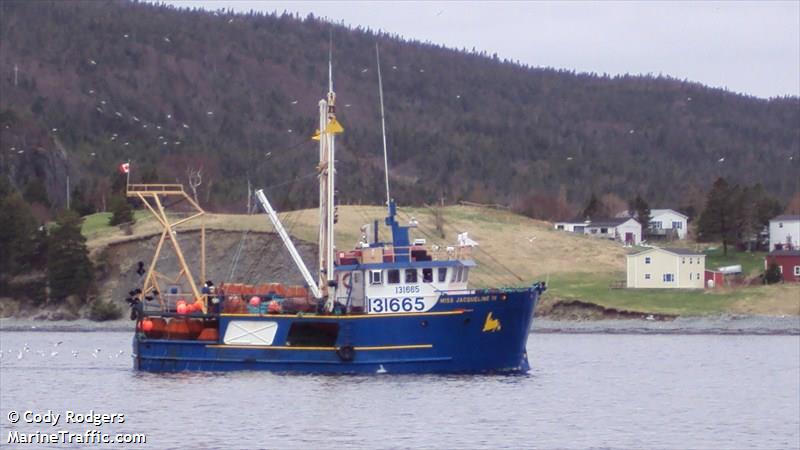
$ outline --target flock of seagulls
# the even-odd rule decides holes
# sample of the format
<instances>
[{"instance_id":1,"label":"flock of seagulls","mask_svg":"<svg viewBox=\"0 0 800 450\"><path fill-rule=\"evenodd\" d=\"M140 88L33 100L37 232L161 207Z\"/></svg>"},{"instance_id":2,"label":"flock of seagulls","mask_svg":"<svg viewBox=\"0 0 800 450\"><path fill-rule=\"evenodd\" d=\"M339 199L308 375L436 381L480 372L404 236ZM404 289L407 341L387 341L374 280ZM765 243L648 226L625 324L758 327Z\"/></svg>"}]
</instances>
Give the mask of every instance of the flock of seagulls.
<instances>
[{"instance_id":1,"label":"flock of seagulls","mask_svg":"<svg viewBox=\"0 0 800 450\"><path fill-rule=\"evenodd\" d=\"M37 355L41 358L56 358L60 353L58 349L63 343L63 341L58 341L53 343L51 348L37 350L33 350L28 343L24 343L23 347L17 350L9 349L4 351L0 348L0 359L15 357L16 360L22 360ZM96 348L87 354L94 359L98 359L103 351L101 348ZM116 359L125 354L125 350L119 350L116 352L107 355L108 359ZM70 352L72 359L77 359L80 354L79 350L74 349Z\"/></svg>"}]
</instances>

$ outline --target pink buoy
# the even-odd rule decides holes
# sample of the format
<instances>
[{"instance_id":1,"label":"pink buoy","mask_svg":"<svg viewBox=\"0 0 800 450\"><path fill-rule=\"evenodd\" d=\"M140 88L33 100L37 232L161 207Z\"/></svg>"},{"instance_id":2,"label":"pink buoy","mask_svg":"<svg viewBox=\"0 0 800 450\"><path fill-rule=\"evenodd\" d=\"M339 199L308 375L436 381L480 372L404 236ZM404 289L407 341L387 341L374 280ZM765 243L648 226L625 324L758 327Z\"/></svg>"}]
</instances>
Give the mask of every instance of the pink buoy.
<instances>
[{"instance_id":1,"label":"pink buoy","mask_svg":"<svg viewBox=\"0 0 800 450\"><path fill-rule=\"evenodd\" d=\"M257 307L260 305L261 301L261 300L258 296L254 296L250 298L249 303L252 306Z\"/></svg>"}]
</instances>

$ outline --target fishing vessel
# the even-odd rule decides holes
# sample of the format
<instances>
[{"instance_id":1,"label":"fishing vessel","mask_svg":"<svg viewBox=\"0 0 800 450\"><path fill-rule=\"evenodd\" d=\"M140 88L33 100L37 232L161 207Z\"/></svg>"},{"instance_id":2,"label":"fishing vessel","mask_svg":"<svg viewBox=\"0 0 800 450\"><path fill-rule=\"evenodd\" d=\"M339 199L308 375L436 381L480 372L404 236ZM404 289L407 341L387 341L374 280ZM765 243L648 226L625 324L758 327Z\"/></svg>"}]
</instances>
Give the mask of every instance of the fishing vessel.
<instances>
[{"instance_id":1,"label":"fishing vessel","mask_svg":"<svg viewBox=\"0 0 800 450\"><path fill-rule=\"evenodd\" d=\"M362 227L361 240L352 250L338 250L334 241L335 209L335 137L343 131L336 114L330 59L328 95L319 102L319 129L313 138L319 141L319 206L318 263L314 276L306 266L262 189L255 194L306 282L304 286L287 286L277 283L247 285L230 282L198 285L176 237L175 229L205 213L180 185L127 184L127 196L138 199L158 220L163 229L153 259L146 271L140 266L144 284L132 290L128 299L137 324L132 346L135 369L154 372L257 370L302 373L489 373L526 372L529 368L526 344L537 300L546 287L543 281L516 288L469 289L469 276L476 266L472 253L477 243L463 232L452 246L429 245L425 239L411 238L416 222L400 224L395 201L389 196L388 163L386 169L387 214L382 227L377 221ZM156 270L160 252L171 245L182 270L173 278ZM173 222L165 207L168 197L189 202L194 213ZM200 225L200 279L205 280L205 229ZM385 164L387 160L382 88L378 62ZM391 239L381 240L381 229L386 229ZM161 290L164 279L173 287Z\"/></svg>"}]
</instances>

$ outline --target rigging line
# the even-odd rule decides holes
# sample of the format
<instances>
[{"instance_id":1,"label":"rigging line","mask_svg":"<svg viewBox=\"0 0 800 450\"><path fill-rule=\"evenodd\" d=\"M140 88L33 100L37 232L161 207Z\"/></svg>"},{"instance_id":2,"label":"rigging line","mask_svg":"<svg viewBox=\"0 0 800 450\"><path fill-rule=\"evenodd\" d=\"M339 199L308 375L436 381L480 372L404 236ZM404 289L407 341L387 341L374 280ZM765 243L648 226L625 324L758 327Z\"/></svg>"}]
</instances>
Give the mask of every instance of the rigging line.
<instances>
[{"instance_id":1,"label":"rigging line","mask_svg":"<svg viewBox=\"0 0 800 450\"><path fill-rule=\"evenodd\" d=\"M498 260L489 253L478 246L477 249L482 253L495 262L497 265L516 278L521 282L525 282L523 278L522 278L516 273ZM451 227L458 235L458 231L451 225L444 221L444 225Z\"/></svg>"},{"instance_id":2,"label":"rigging line","mask_svg":"<svg viewBox=\"0 0 800 450\"><path fill-rule=\"evenodd\" d=\"M380 107L381 119L382 133L383 151L385 171L386 202L387 207L389 206L390 200L388 165L388 156L386 136L385 116L382 81L381 72L379 49L378 43L376 41L376 50L377 70L379 86Z\"/></svg>"},{"instance_id":3,"label":"rigging line","mask_svg":"<svg viewBox=\"0 0 800 450\"><path fill-rule=\"evenodd\" d=\"M482 263L487 266L492 266L499 267L507 272L512 275L517 277L521 281L525 281L520 278L512 271L506 267L501 263L495 259L488 253L484 251L479 247L477 247L479 251L484 253L496 263L494 264L489 264L482 260ZM490 276L487 272L486 276L492 278L495 282L499 282L501 284L505 284L501 278L491 275ZM443 224L451 227L456 234L459 234L457 229L445 222ZM404 214L410 219L409 213L403 211L399 214ZM418 225L418 229L421 231L422 226Z\"/></svg>"},{"instance_id":4,"label":"rigging line","mask_svg":"<svg viewBox=\"0 0 800 450\"><path fill-rule=\"evenodd\" d=\"M474 277L475 276L481 278L488 279L490 283L492 282L495 284L505 284L502 279L496 276L490 275L491 272L483 273L472 271ZM434 241L433 236L424 230L422 225L418 225L417 228L422 234L433 241ZM398 214L402 214L406 216L407 220L410 220L411 216L406 212L401 212ZM434 233L434 229L429 228L430 233ZM489 267L489 264L485 264L485 266Z\"/></svg>"}]
</instances>

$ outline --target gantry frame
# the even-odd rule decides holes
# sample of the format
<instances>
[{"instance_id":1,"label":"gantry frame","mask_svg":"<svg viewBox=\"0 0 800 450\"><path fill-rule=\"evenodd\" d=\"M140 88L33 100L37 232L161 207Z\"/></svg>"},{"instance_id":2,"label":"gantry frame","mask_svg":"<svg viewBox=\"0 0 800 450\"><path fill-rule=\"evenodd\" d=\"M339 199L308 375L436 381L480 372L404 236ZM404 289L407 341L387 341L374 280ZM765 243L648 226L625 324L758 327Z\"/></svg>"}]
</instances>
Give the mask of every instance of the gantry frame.
<instances>
[{"instance_id":1,"label":"gantry frame","mask_svg":"<svg viewBox=\"0 0 800 450\"><path fill-rule=\"evenodd\" d=\"M206 279L205 254L205 225L202 217L206 213L185 191L182 184L127 184L126 197L138 198L159 222L162 228L161 235L144 280L142 291L145 296L154 289L159 293L158 298L163 311L167 306L163 299L163 293L158 284L158 277L175 284L185 277L190 287L195 301L199 301L202 306L203 313L207 312L206 298L200 292L182 251L175 232L176 227L200 217L200 279ZM156 266L166 240L171 242L181 269L177 275L172 278L157 271ZM164 204L160 199L163 198L176 197L180 200L186 200L195 211L191 215L170 223Z\"/></svg>"}]
</instances>

